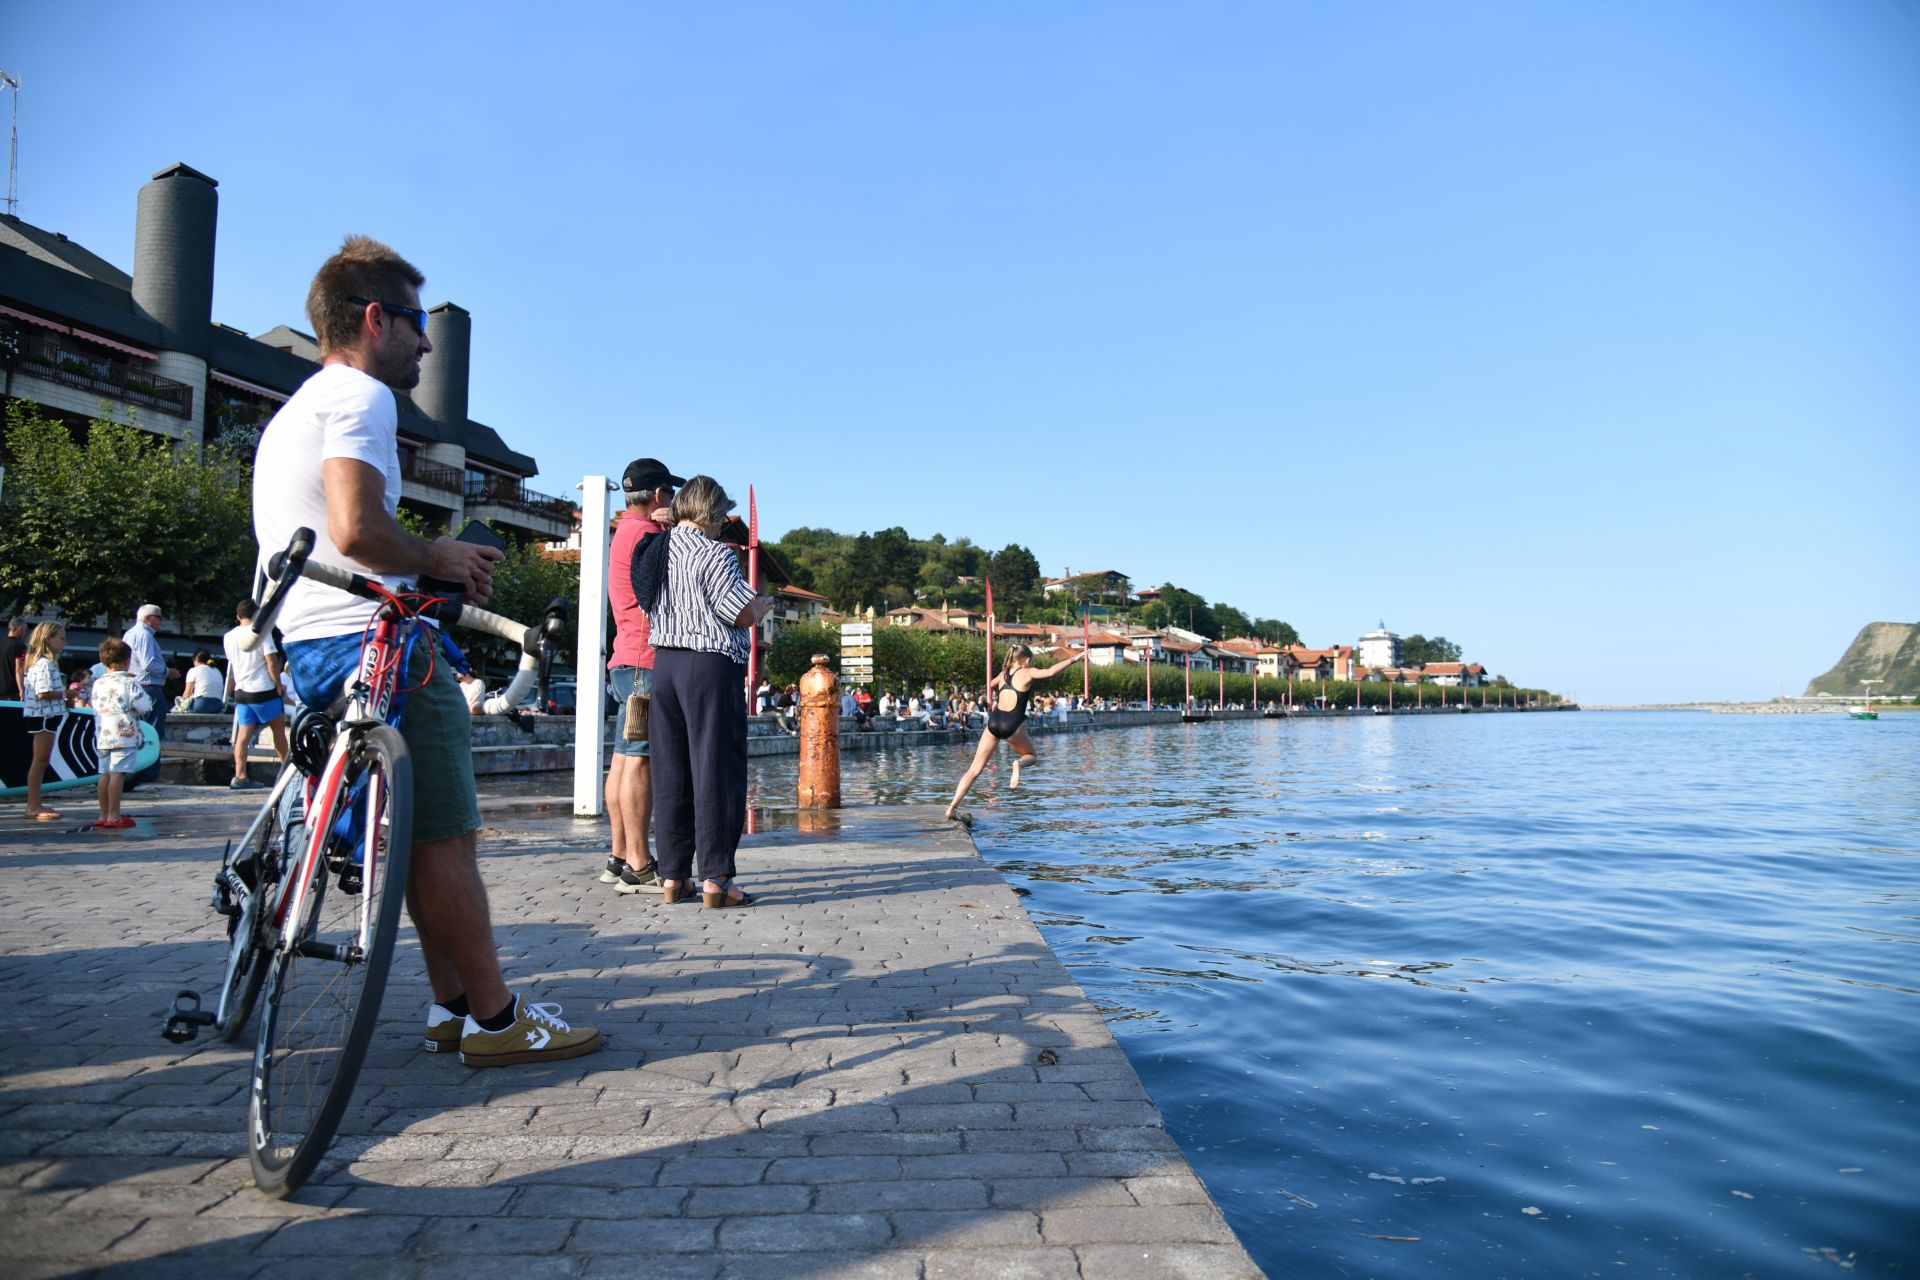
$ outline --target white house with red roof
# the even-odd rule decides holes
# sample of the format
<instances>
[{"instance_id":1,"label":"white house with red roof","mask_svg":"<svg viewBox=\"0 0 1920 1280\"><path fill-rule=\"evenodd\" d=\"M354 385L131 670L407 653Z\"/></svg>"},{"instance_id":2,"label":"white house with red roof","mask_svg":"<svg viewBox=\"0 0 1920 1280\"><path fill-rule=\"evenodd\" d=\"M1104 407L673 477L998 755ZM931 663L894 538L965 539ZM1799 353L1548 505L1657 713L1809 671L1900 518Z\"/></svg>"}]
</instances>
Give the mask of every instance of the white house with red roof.
<instances>
[{"instance_id":1,"label":"white house with red roof","mask_svg":"<svg viewBox=\"0 0 1920 1280\"><path fill-rule=\"evenodd\" d=\"M790 625L800 623L818 623L831 604L825 596L793 585L779 585L774 592L774 606L768 617L780 625Z\"/></svg>"},{"instance_id":2,"label":"white house with red roof","mask_svg":"<svg viewBox=\"0 0 1920 1280\"><path fill-rule=\"evenodd\" d=\"M1485 683L1485 669L1482 665L1457 662L1429 663L1422 670L1422 675L1433 684L1454 687L1479 687Z\"/></svg>"},{"instance_id":3,"label":"white house with red roof","mask_svg":"<svg viewBox=\"0 0 1920 1280\"><path fill-rule=\"evenodd\" d=\"M1104 666L1121 665L1129 661L1130 641L1128 637L1109 631L1093 631L1085 640L1089 655L1088 660L1091 665ZM1072 640L1075 648L1079 647L1080 639L1076 637Z\"/></svg>"},{"instance_id":4,"label":"white house with red roof","mask_svg":"<svg viewBox=\"0 0 1920 1280\"><path fill-rule=\"evenodd\" d=\"M1286 674L1303 681L1315 681L1346 678L1345 673L1337 678L1335 674L1335 649L1315 649L1302 645L1288 646L1283 652L1290 666Z\"/></svg>"}]
</instances>

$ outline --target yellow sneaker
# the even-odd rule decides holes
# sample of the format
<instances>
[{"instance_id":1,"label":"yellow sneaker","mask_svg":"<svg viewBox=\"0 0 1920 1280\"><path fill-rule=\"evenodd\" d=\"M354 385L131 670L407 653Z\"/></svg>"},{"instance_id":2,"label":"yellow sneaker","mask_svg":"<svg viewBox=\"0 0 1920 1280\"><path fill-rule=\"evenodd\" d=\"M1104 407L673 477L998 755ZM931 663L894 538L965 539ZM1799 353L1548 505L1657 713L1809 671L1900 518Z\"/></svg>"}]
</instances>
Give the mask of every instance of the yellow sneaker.
<instances>
[{"instance_id":1,"label":"yellow sneaker","mask_svg":"<svg viewBox=\"0 0 1920 1280\"><path fill-rule=\"evenodd\" d=\"M455 1052L459 1049L465 1026L465 1018L461 1015L454 1014L435 1004L430 1004L428 1021L423 1044L425 1051L435 1053Z\"/></svg>"},{"instance_id":2,"label":"yellow sneaker","mask_svg":"<svg viewBox=\"0 0 1920 1280\"><path fill-rule=\"evenodd\" d=\"M604 1044L604 1036L590 1027L572 1027L558 1016L562 1006L552 1003L532 1003L515 996L515 1021L503 1031L486 1031L472 1016L467 1017L459 1044L461 1062L474 1067L502 1066L572 1058L594 1051Z\"/></svg>"}]
</instances>

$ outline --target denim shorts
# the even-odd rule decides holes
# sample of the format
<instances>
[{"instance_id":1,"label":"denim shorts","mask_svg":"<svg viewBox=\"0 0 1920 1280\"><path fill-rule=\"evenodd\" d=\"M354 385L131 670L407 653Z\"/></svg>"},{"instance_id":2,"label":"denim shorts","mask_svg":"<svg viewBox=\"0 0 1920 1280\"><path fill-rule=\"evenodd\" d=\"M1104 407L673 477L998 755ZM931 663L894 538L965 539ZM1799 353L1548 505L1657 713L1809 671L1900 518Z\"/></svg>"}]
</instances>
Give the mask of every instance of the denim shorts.
<instances>
[{"instance_id":1,"label":"denim shorts","mask_svg":"<svg viewBox=\"0 0 1920 1280\"><path fill-rule=\"evenodd\" d=\"M653 669L622 665L611 668L609 672L611 691L617 706L613 738L613 751L617 755L633 758L649 758L649 741L628 742L625 738L627 700L634 693L651 698L653 684Z\"/></svg>"},{"instance_id":2,"label":"denim shorts","mask_svg":"<svg viewBox=\"0 0 1920 1280\"><path fill-rule=\"evenodd\" d=\"M400 709L399 729L412 757L413 789L413 837L416 843L458 837L481 827L471 746L472 720L451 665L443 651L432 656L432 678L412 692L395 695ZM288 643L284 649L291 681L309 706L327 707L358 667L362 637L357 633ZM426 680L435 638L430 643L413 643L402 689Z\"/></svg>"},{"instance_id":3,"label":"denim shorts","mask_svg":"<svg viewBox=\"0 0 1920 1280\"><path fill-rule=\"evenodd\" d=\"M99 771L100 775L115 774L130 774L134 772L137 752L131 748L118 749L102 751L99 757Z\"/></svg>"}]
</instances>

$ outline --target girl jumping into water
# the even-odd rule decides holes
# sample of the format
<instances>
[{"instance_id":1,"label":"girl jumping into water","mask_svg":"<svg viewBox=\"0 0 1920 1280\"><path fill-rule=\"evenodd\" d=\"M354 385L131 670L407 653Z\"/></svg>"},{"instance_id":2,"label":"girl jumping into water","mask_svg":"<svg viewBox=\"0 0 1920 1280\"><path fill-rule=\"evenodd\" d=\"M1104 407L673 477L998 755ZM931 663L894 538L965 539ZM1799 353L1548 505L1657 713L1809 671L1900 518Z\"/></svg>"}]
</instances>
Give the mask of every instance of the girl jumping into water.
<instances>
[{"instance_id":1,"label":"girl jumping into water","mask_svg":"<svg viewBox=\"0 0 1920 1280\"><path fill-rule=\"evenodd\" d=\"M961 802L984 768L998 743L1003 740L1010 742L1017 753L1009 784L1014 789L1019 786L1021 767L1034 763L1036 755L1024 725L1033 682L1054 676L1086 657L1085 653L1065 659L1046 669L1035 670L1031 648L1016 644L1009 650L1006 669L990 682L988 692L994 696L985 729L971 765L961 779L944 817L953 821Z\"/></svg>"}]
</instances>

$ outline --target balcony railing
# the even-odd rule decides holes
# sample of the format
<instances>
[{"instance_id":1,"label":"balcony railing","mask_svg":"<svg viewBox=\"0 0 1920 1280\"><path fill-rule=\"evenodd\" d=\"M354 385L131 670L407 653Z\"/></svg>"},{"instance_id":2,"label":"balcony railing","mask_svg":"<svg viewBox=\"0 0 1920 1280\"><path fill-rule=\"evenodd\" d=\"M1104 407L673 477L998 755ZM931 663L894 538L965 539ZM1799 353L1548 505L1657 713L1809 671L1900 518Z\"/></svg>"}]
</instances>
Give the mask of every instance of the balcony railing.
<instances>
[{"instance_id":1,"label":"balcony railing","mask_svg":"<svg viewBox=\"0 0 1920 1280\"><path fill-rule=\"evenodd\" d=\"M21 335L16 370L78 389L159 410L175 417L192 417L193 387L137 367L127 359L99 354L62 343L57 334L35 332Z\"/></svg>"},{"instance_id":2,"label":"balcony railing","mask_svg":"<svg viewBox=\"0 0 1920 1280\"><path fill-rule=\"evenodd\" d=\"M403 480L428 488L452 494L462 493L466 480L463 470L436 465L413 456L403 456L402 465Z\"/></svg>"},{"instance_id":3,"label":"balcony railing","mask_svg":"<svg viewBox=\"0 0 1920 1280\"><path fill-rule=\"evenodd\" d=\"M506 477L467 475L465 479L465 496L468 504L490 504L521 513L566 524L571 521L573 508L567 500L546 495L527 489L523 483Z\"/></svg>"}]
</instances>

